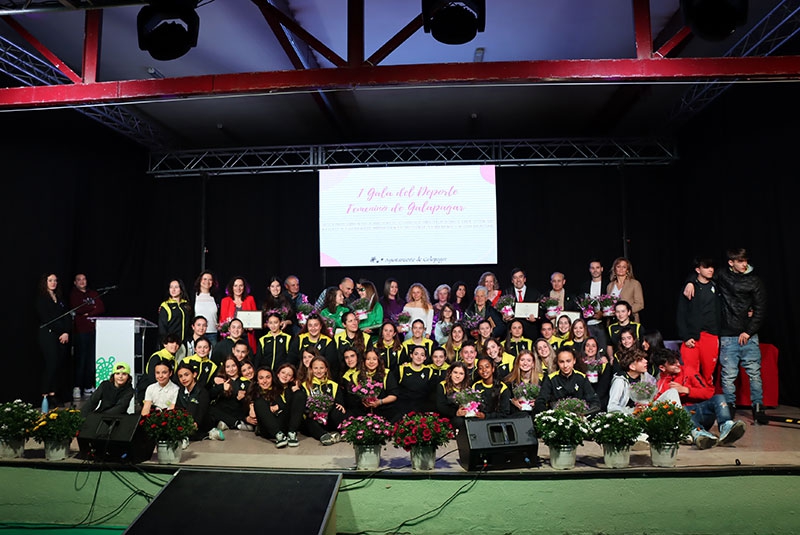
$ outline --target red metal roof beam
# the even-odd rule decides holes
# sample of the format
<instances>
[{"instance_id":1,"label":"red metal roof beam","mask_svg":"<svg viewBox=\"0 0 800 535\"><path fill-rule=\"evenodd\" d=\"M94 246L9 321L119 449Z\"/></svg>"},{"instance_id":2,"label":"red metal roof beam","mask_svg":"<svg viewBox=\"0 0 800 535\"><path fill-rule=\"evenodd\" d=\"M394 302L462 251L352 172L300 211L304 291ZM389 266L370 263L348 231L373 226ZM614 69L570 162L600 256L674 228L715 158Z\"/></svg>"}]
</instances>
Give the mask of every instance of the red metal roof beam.
<instances>
[{"instance_id":1,"label":"red metal roof beam","mask_svg":"<svg viewBox=\"0 0 800 535\"><path fill-rule=\"evenodd\" d=\"M633 0L634 27L635 35L637 59L651 59L653 51L653 45L651 23L650 5L649 0Z\"/></svg>"},{"instance_id":2,"label":"red metal roof beam","mask_svg":"<svg viewBox=\"0 0 800 535\"><path fill-rule=\"evenodd\" d=\"M97 80L98 69L100 60L100 45L102 33L103 10L87 10L85 14L85 24L82 69L82 81L85 83L95 83Z\"/></svg>"}]
</instances>

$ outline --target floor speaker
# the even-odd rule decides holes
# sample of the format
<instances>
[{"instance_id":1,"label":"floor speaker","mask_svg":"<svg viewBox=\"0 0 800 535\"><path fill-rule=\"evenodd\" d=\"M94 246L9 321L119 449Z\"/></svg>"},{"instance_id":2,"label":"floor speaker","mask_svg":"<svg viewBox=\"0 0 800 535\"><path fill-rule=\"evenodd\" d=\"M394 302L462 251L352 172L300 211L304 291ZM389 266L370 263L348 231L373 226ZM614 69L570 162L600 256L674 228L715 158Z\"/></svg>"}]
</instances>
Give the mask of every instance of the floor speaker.
<instances>
[{"instance_id":1,"label":"floor speaker","mask_svg":"<svg viewBox=\"0 0 800 535\"><path fill-rule=\"evenodd\" d=\"M528 415L518 418L479 420L481 419L466 419L465 424L466 428L460 430L457 439L460 463L466 470L528 468L538 464L538 442L535 434L532 420Z\"/></svg>"},{"instance_id":2,"label":"floor speaker","mask_svg":"<svg viewBox=\"0 0 800 535\"><path fill-rule=\"evenodd\" d=\"M110 462L137 463L151 459L155 446L155 441L147 437L142 427L138 425L140 418L139 414L108 415L91 413L87 418L78 435L78 441L81 457L88 460Z\"/></svg>"}]
</instances>

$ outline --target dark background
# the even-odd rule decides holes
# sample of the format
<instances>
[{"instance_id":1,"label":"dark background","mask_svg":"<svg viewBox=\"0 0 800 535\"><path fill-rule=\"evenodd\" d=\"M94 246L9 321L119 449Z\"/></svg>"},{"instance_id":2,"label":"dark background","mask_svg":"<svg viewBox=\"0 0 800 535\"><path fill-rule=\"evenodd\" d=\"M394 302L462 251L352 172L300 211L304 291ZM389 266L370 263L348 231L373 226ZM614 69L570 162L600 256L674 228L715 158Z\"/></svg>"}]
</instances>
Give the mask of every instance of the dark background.
<instances>
[{"instance_id":1,"label":"dark background","mask_svg":"<svg viewBox=\"0 0 800 535\"><path fill-rule=\"evenodd\" d=\"M109 316L140 316L156 322L158 305L166 298L168 280L179 276L190 288L201 269L203 223L207 241L206 267L215 272L222 286L235 274L247 277L260 307L270 275L299 275L302 291L314 299L323 288L346 275L371 278L380 289L388 275L399 279L403 295L411 282L420 281L431 291L439 284L463 280L473 288L483 270L495 271L503 288L510 285L510 268L520 266L528 271L528 284L540 290L549 289L549 274L555 270L565 272L568 290L575 291L588 276L588 259L600 257L609 276L612 260L626 251L646 295L642 322L647 329L659 329L667 339L676 338L675 308L682 285L696 254L712 255L723 265L725 249L741 245L749 250L751 263L766 284L768 295L767 323L760 334L761 341L776 344L780 351L780 403L800 406L798 355L798 292L797 205L791 184L796 176L798 108L792 84L735 85L678 133L680 162L667 167L500 167L497 173L498 265L337 268L318 268L317 175L309 172L212 178L207 181L205 223L202 216L203 178L158 179L147 175L147 151L71 110L3 113L0 117L6 140L2 146L7 279L9 287L3 314L9 343L3 349L2 398L36 400L42 362L35 336L38 324L34 305L38 280L43 273L58 273L62 290L69 292L75 272L86 272L91 287L120 285L104 298ZM456 240L475 251L484 246L467 235L442 235L440 240ZM156 346L155 336L148 335L148 351Z\"/></svg>"}]
</instances>

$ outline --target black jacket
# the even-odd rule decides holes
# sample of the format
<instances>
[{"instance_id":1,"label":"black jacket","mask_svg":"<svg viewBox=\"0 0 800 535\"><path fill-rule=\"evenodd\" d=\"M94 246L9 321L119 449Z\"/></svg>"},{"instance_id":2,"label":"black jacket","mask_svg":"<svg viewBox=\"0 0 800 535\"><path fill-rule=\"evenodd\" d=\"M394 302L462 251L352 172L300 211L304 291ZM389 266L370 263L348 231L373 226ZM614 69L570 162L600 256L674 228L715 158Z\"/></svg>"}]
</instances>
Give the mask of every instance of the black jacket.
<instances>
[{"instance_id":1,"label":"black jacket","mask_svg":"<svg viewBox=\"0 0 800 535\"><path fill-rule=\"evenodd\" d=\"M718 284L722 297L722 312L723 322L720 336L737 336L744 331L751 336L758 333L764 321L766 309L766 293L761 279L753 273L753 269L751 265L745 274L734 273L731 269L724 269L719 271ZM749 310L753 312L752 316L748 318Z\"/></svg>"}]
</instances>

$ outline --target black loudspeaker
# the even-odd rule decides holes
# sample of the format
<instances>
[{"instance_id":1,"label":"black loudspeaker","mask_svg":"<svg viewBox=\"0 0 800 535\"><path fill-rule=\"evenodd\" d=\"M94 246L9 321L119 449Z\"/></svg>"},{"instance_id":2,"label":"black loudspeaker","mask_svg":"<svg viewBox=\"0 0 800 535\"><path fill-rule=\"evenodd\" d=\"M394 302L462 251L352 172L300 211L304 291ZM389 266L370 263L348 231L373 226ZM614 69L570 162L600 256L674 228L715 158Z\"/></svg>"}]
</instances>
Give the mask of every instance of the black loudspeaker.
<instances>
[{"instance_id":1,"label":"black loudspeaker","mask_svg":"<svg viewBox=\"0 0 800 535\"><path fill-rule=\"evenodd\" d=\"M460 464L467 470L525 468L538 465L538 443L534 430L532 419L527 414L519 418L481 420L468 418L465 422L466 429L461 429L457 437Z\"/></svg>"},{"instance_id":2,"label":"black loudspeaker","mask_svg":"<svg viewBox=\"0 0 800 535\"><path fill-rule=\"evenodd\" d=\"M87 418L78 435L78 441L81 457L88 460L127 463L138 463L151 459L155 446L155 441L146 436L143 428L139 426L140 414L108 415L91 413Z\"/></svg>"}]
</instances>

